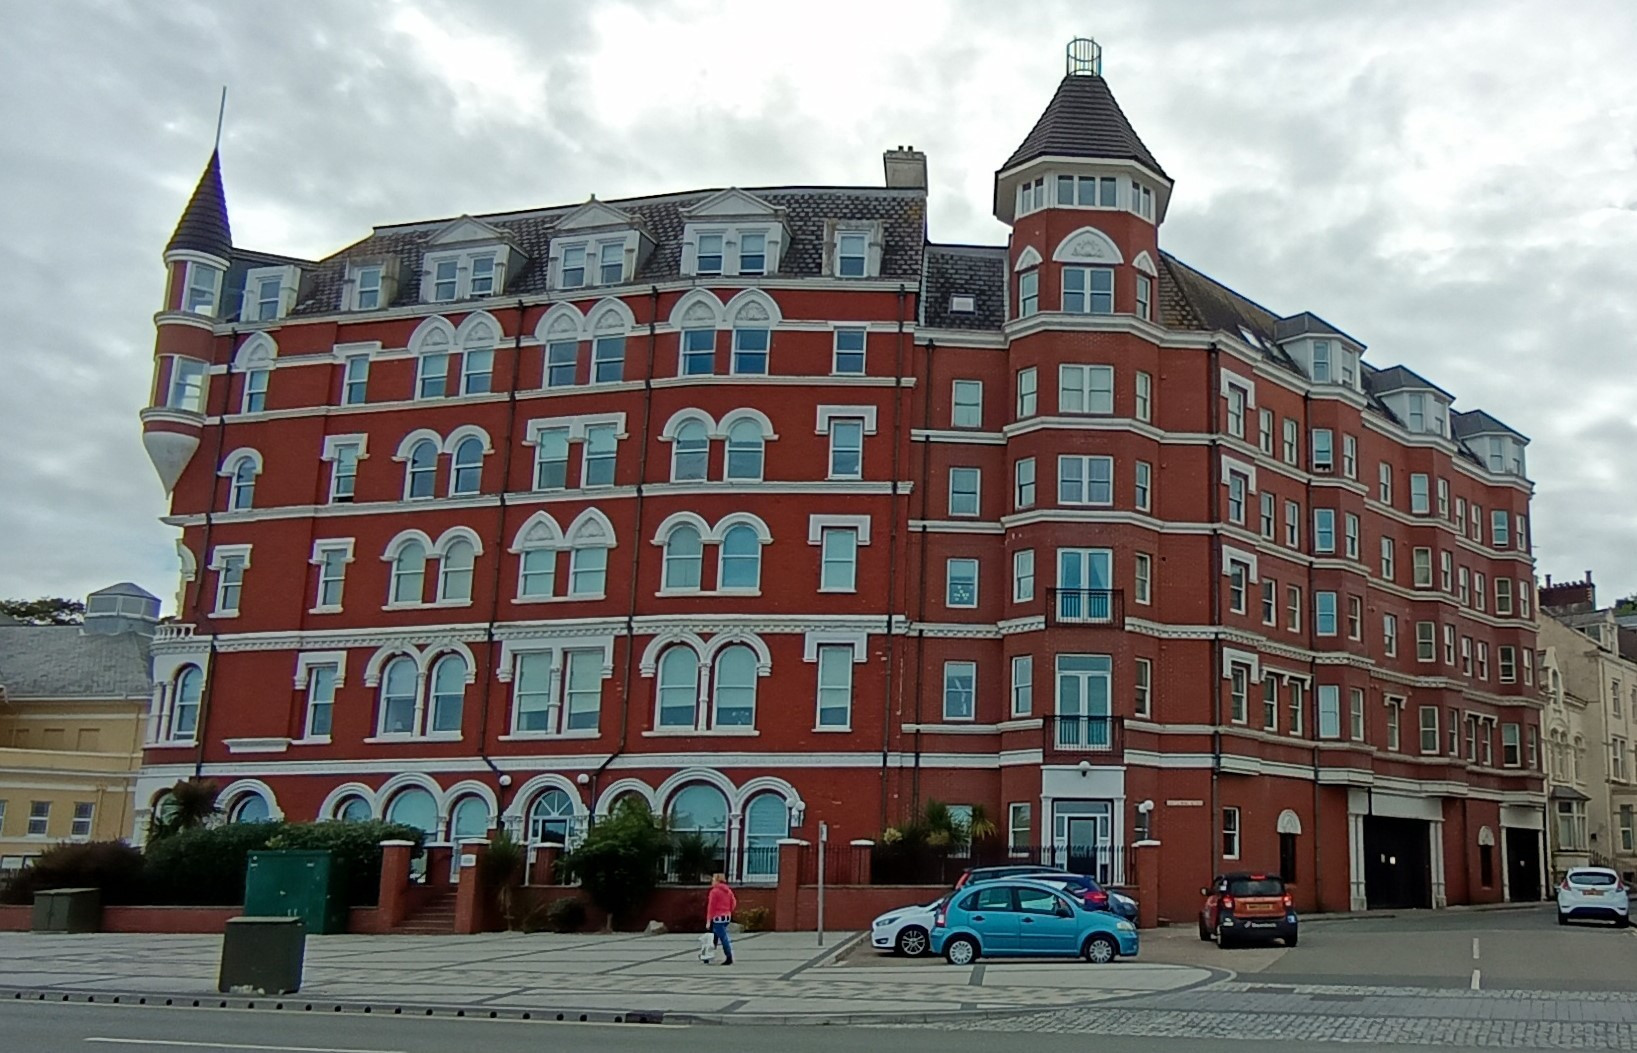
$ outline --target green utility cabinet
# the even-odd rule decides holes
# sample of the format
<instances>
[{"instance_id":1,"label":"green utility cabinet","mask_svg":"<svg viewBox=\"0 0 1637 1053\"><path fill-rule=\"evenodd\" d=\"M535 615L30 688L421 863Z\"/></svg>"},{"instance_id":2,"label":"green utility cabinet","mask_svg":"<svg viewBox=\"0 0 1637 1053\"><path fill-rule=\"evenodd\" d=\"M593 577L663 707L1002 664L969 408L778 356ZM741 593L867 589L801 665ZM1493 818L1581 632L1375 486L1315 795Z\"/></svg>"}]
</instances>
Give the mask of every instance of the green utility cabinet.
<instances>
[{"instance_id":1,"label":"green utility cabinet","mask_svg":"<svg viewBox=\"0 0 1637 1053\"><path fill-rule=\"evenodd\" d=\"M96 888L73 888L41 891L35 894L32 916L32 931L60 933L95 933L100 931L101 913L100 890Z\"/></svg>"},{"instance_id":2,"label":"green utility cabinet","mask_svg":"<svg viewBox=\"0 0 1637 1053\"><path fill-rule=\"evenodd\" d=\"M344 883L332 864L331 854L327 851L265 850L250 852L248 859L244 904L246 917L273 918L293 917L303 920L305 934L323 934L346 932L348 911L344 896Z\"/></svg>"}]
</instances>

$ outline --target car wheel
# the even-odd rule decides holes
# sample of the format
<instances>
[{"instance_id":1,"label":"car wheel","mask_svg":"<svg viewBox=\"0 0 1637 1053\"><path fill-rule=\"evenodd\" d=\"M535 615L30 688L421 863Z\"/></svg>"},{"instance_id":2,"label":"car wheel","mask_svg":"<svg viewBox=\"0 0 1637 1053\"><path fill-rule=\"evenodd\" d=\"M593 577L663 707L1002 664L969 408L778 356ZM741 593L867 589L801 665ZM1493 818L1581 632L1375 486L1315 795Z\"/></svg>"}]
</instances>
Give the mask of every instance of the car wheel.
<instances>
[{"instance_id":1,"label":"car wheel","mask_svg":"<svg viewBox=\"0 0 1637 1053\"><path fill-rule=\"evenodd\" d=\"M1284 943L1287 948L1293 948L1298 946L1298 935L1295 933L1292 934L1284 938Z\"/></svg>"},{"instance_id":2,"label":"car wheel","mask_svg":"<svg viewBox=\"0 0 1637 1053\"><path fill-rule=\"evenodd\" d=\"M1629 927L1630 923L1629 915L1617 915L1615 924L1617 928L1625 928Z\"/></svg>"},{"instance_id":3,"label":"car wheel","mask_svg":"<svg viewBox=\"0 0 1637 1053\"><path fill-rule=\"evenodd\" d=\"M945 957L949 964L960 966L972 964L979 957L979 949L975 941L967 937L955 937L946 944Z\"/></svg>"},{"instance_id":4,"label":"car wheel","mask_svg":"<svg viewBox=\"0 0 1637 1053\"><path fill-rule=\"evenodd\" d=\"M899 933L896 942L896 949L898 953L908 957L920 957L926 955L929 949L929 935L926 930L918 926L908 926Z\"/></svg>"},{"instance_id":5,"label":"car wheel","mask_svg":"<svg viewBox=\"0 0 1637 1053\"><path fill-rule=\"evenodd\" d=\"M1568 920L1566 914L1559 910L1557 917L1558 923L1560 925L1568 925Z\"/></svg>"},{"instance_id":6,"label":"car wheel","mask_svg":"<svg viewBox=\"0 0 1637 1053\"><path fill-rule=\"evenodd\" d=\"M1202 919L1198 923L1198 934L1201 941L1209 942L1212 938L1211 932Z\"/></svg>"},{"instance_id":7,"label":"car wheel","mask_svg":"<svg viewBox=\"0 0 1637 1053\"><path fill-rule=\"evenodd\" d=\"M1118 956L1118 948L1113 938L1106 935L1098 934L1088 939L1084 948L1084 956L1086 961L1096 964L1107 964L1114 961Z\"/></svg>"},{"instance_id":8,"label":"car wheel","mask_svg":"<svg viewBox=\"0 0 1637 1053\"><path fill-rule=\"evenodd\" d=\"M1227 933L1218 925L1215 931L1215 939L1219 949L1228 949L1232 944L1232 937Z\"/></svg>"}]
</instances>

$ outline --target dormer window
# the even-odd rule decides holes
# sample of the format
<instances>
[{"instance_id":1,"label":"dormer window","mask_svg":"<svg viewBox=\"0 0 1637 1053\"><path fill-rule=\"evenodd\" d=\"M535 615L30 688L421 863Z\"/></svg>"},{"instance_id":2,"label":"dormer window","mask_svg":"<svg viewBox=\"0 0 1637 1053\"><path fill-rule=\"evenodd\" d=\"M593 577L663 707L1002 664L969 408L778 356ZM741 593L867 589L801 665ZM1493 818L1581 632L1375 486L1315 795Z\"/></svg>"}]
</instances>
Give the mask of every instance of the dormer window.
<instances>
[{"instance_id":1,"label":"dormer window","mask_svg":"<svg viewBox=\"0 0 1637 1053\"><path fill-rule=\"evenodd\" d=\"M862 232L842 232L837 238L836 274L840 277L865 277L868 266L868 236Z\"/></svg>"},{"instance_id":2,"label":"dormer window","mask_svg":"<svg viewBox=\"0 0 1637 1053\"><path fill-rule=\"evenodd\" d=\"M383 268L378 265L358 267L354 272L355 296L354 305L357 310L372 310L381 307L383 274Z\"/></svg>"},{"instance_id":3,"label":"dormer window","mask_svg":"<svg viewBox=\"0 0 1637 1053\"><path fill-rule=\"evenodd\" d=\"M396 257L379 257L349 262L342 292L341 309L349 311L376 310L392 305L398 289L399 262Z\"/></svg>"},{"instance_id":4,"label":"dormer window","mask_svg":"<svg viewBox=\"0 0 1637 1053\"><path fill-rule=\"evenodd\" d=\"M270 321L279 317L281 278L277 276L256 279L254 286L255 292L247 320L254 321Z\"/></svg>"},{"instance_id":5,"label":"dormer window","mask_svg":"<svg viewBox=\"0 0 1637 1053\"><path fill-rule=\"evenodd\" d=\"M767 235L761 232L745 232L739 236L739 274L758 275L765 274L767 270Z\"/></svg>"},{"instance_id":6,"label":"dormer window","mask_svg":"<svg viewBox=\"0 0 1637 1053\"><path fill-rule=\"evenodd\" d=\"M621 283L624 276L624 244L620 243L604 243L600 246L599 263L599 283L605 285Z\"/></svg>"},{"instance_id":7,"label":"dormer window","mask_svg":"<svg viewBox=\"0 0 1637 1053\"><path fill-rule=\"evenodd\" d=\"M1312 372L1312 378L1315 382L1324 383L1331 383L1331 345L1329 341L1323 340L1316 340L1313 345Z\"/></svg>"},{"instance_id":8,"label":"dormer window","mask_svg":"<svg viewBox=\"0 0 1637 1053\"><path fill-rule=\"evenodd\" d=\"M698 237L696 261L696 273L700 275L717 275L722 273L723 259L724 235L720 233L701 233Z\"/></svg>"},{"instance_id":9,"label":"dormer window","mask_svg":"<svg viewBox=\"0 0 1637 1053\"><path fill-rule=\"evenodd\" d=\"M453 258L437 262L435 269L433 300L439 302L456 300L458 285L458 261Z\"/></svg>"},{"instance_id":10,"label":"dormer window","mask_svg":"<svg viewBox=\"0 0 1637 1053\"><path fill-rule=\"evenodd\" d=\"M1146 219L1152 220L1154 216L1153 205L1153 194L1151 189L1134 180L1130 181L1130 210Z\"/></svg>"},{"instance_id":11,"label":"dormer window","mask_svg":"<svg viewBox=\"0 0 1637 1053\"><path fill-rule=\"evenodd\" d=\"M586 245L565 247L562 258L562 266L560 286L567 289L585 286L586 262Z\"/></svg>"},{"instance_id":12,"label":"dormer window","mask_svg":"<svg viewBox=\"0 0 1637 1053\"><path fill-rule=\"evenodd\" d=\"M1020 186L1018 192L1018 205L1017 212L1019 216L1044 208L1048 204L1046 192L1046 179L1042 176Z\"/></svg>"},{"instance_id":13,"label":"dormer window","mask_svg":"<svg viewBox=\"0 0 1637 1053\"><path fill-rule=\"evenodd\" d=\"M496 261L493 255L473 256L471 263L470 291L472 296L490 296L495 292Z\"/></svg>"},{"instance_id":14,"label":"dormer window","mask_svg":"<svg viewBox=\"0 0 1637 1053\"><path fill-rule=\"evenodd\" d=\"M1116 208L1117 190L1117 179L1112 176L1082 176L1060 175L1056 177L1056 203L1061 206L1093 207Z\"/></svg>"},{"instance_id":15,"label":"dormer window","mask_svg":"<svg viewBox=\"0 0 1637 1053\"><path fill-rule=\"evenodd\" d=\"M215 315L223 273L220 268L198 262L188 262L186 269L183 311L210 316Z\"/></svg>"},{"instance_id":16,"label":"dormer window","mask_svg":"<svg viewBox=\"0 0 1637 1053\"><path fill-rule=\"evenodd\" d=\"M495 296L503 291L503 277L507 259L507 249L484 248L480 250L465 250L427 254L425 266L427 281L423 288L423 299L432 302L450 302L464 299Z\"/></svg>"}]
</instances>

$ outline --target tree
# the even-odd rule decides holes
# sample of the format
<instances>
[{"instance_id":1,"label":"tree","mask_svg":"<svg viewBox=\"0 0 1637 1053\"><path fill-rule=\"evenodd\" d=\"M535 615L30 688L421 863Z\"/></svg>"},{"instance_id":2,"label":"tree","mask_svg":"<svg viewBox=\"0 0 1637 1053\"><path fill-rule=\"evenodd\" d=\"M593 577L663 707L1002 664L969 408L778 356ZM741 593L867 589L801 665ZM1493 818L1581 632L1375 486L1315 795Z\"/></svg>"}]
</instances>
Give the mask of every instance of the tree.
<instances>
[{"instance_id":1,"label":"tree","mask_svg":"<svg viewBox=\"0 0 1637 1053\"><path fill-rule=\"evenodd\" d=\"M28 625L44 626L49 625L77 625L83 622L85 607L83 601L58 597L42 597L33 600L13 599L0 599L0 615L9 616Z\"/></svg>"},{"instance_id":2,"label":"tree","mask_svg":"<svg viewBox=\"0 0 1637 1053\"><path fill-rule=\"evenodd\" d=\"M592 901L608 915L609 926L629 920L629 916L647 901L658 881L658 873L668 842L668 835L642 800L628 797L617 805L612 814L593 825L584 840L560 859L559 870L569 880L578 880Z\"/></svg>"},{"instance_id":3,"label":"tree","mask_svg":"<svg viewBox=\"0 0 1637 1053\"><path fill-rule=\"evenodd\" d=\"M1615 614L1621 616L1633 614L1637 614L1637 592L1616 601L1615 608Z\"/></svg>"},{"instance_id":4,"label":"tree","mask_svg":"<svg viewBox=\"0 0 1637 1053\"><path fill-rule=\"evenodd\" d=\"M189 779L179 781L168 790L155 805L149 821L149 841L158 841L179 832L204 826L220 814L221 808L217 799L221 789L218 783L208 779Z\"/></svg>"}]
</instances>

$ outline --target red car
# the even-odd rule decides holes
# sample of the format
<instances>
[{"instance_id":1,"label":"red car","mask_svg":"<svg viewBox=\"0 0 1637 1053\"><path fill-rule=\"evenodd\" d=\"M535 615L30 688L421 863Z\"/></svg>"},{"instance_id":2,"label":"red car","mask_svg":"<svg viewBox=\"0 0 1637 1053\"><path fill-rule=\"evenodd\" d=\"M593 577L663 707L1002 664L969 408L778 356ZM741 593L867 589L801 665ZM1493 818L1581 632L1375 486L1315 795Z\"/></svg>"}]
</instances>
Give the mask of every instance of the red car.
<instances>
[{"instance_id":1,"label":"red car","mask_svg":"<svg viewBox=\"0 0 1637 1053\"><path fill-rule=\"evenodd\" d=\"M1210 886L1201 889L1204 900L1199 916L1199 938L1204 941L1215 940L1221 949L1243 941L1281 939L1288 948L1298 944L1298 919L1291 896L1279 876L1260 873L1235 872L1218 876Z\"/></svg>"}]
</instances>

